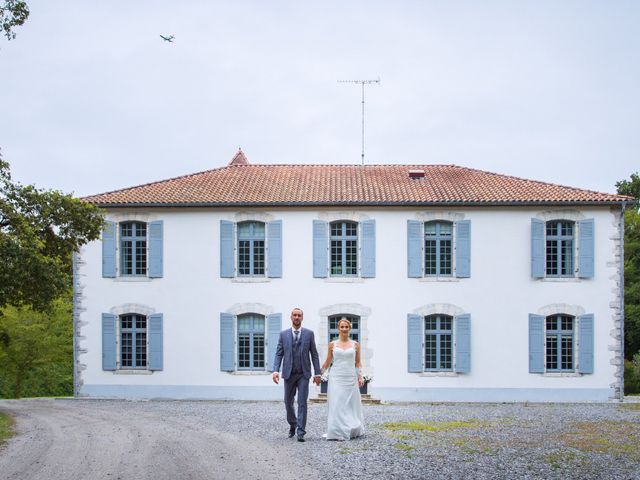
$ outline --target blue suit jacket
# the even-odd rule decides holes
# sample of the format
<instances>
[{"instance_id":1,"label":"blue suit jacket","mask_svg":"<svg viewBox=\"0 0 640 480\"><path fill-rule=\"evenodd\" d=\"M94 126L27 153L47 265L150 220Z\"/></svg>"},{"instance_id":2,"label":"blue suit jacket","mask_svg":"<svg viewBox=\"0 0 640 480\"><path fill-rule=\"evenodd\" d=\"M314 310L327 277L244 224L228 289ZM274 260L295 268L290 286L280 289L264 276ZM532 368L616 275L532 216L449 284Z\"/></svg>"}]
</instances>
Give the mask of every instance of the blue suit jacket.
<instances>
[{"instance_id":1,"label":"blue suit jacket","mask_svg":"<svg viewBox=\"0 0 640 480\"><path fill-rule=\"evenodd\" d=\"M293 367L293 334L291 328L289 328L280 332L279 339L272 369L273 372L279 371L282 364L282 378L286 380L290 377ZM313 331L309 330L305 328L301 328L300 338L301 346L300 351L303 376L307 379L311 377L311 362L313 362L313 367L316 375L320 375L321 369Z\"/></svg>"}]
</instances>

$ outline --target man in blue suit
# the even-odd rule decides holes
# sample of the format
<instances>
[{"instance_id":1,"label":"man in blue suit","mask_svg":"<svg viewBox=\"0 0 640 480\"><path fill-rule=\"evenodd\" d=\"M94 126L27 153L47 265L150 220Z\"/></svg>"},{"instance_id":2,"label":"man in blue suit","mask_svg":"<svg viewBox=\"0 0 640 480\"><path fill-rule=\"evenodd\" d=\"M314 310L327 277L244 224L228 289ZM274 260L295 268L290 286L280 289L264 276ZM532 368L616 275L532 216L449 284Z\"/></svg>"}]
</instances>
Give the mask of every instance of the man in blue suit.
<instances>
[{"instance_id":1,"label":"man in blue suit","mask_svg":"<svg viewBox=\"0 0 640 480\"><path fill-rule=\"evenodd\" d=\"M299 308L294 308L291 314L292 327L281 332L279 338L272 371L273 381L278 385L280 377L279 372L282 363L282 377L284 381L284 399L289 427L289 439L297 434L297 439L300 443L305 441L307 412L307 403L312 361L315 374L313 380L316 385L320 384L320 376L321 370L313 331L301 327L304 312ZM297 416L293 407L294 397L297 391Z\"/></svg>"}]
</instances>

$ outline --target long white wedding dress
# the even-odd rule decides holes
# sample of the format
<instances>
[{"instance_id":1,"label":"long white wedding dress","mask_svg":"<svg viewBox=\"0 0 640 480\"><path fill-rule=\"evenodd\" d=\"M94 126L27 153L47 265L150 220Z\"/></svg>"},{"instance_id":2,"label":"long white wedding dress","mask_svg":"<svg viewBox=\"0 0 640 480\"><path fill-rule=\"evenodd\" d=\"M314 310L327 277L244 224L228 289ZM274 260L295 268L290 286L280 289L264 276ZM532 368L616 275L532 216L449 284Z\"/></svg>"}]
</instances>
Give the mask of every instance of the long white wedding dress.
<instances>
[{"instance_id":1,"label":"long white wedding dress","mask_svg":"<svg viewBox=\"0 0 640 480\"><path fill-rule=\"evenodd\" d=\"M349 348L343 350L334 343L333 354L333 362L330 371L327 394L328 402L328 424L326 436L327 440L347 440L364 434L364 428L362 407L355 366L355 357L356 353L353 342Z\"/></svg>"}]
</instances>

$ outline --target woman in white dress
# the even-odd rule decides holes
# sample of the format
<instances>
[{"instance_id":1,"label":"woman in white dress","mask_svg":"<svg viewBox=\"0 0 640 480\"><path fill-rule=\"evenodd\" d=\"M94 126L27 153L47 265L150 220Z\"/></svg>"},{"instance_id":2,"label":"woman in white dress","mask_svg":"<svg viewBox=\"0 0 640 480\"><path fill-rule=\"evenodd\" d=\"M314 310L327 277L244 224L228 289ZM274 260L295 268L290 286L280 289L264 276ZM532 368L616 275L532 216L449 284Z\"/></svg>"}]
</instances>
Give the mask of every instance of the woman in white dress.
<instances>
[{"instance_id":1,"label":"woman in white dress","mask_svg":"<svg viewBox=\"0 0 640 480\"><path fill-rule=\"evenodd\" d=\"M326 436L327 440L348 440L362 435L364 431L362 407L359 389L364 383L361 373L360 350L357 342L350 340L349 335L351 324L348 319L344 318L338 322L339 338L329 344L327 357L322 367L323 372L331 366L327 393L328 401L328 424Z\"/></svg>"}]
</instances>

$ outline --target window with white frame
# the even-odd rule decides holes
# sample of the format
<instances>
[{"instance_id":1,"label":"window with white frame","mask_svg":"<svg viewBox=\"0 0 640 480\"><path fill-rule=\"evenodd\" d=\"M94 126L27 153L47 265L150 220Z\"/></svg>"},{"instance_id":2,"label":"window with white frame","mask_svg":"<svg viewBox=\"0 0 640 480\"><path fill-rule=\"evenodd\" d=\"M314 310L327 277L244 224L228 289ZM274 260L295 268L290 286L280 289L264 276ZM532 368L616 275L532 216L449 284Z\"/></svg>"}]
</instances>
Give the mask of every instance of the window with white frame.
<instances>
[{"instance_id":1,"label":"window with white frame","mask_svg":"<svg viewBox=\"0 0 640 480\"><path fill-rule=\"evenodd\" d=\"M238 272L239 276L265 276L265 223L256 221L239 222L237 227L238 235L238 244L237 248L238 256Z\"/></svg>"},{"instance_id":2,"label":"window with white frame","mask_svg":"<svg viewBox=\"0 0 640 480\"><path fill-rule=\"evenodd\" d=\"M439 315L429 315L424 318L424 344L425 350L424 354L425 362L425 371L451 371L453 364L453 317L446 315Z\"/></svg>"},{"instance_id":3,"label":"window with white frame","mask_svg":"<svg viewBox=\"0 0 640 480\"><path fill-rule=\"evenodd\" d=\"M120 335L120 368L125 369L147 369L147 316L136 314L126 314L119 317Z\"/></svg>"},{"instance_id":4,"label":"window with white frame","mask_svg":"<svg viewBox=\"0 0 640 480\"><path fill-rule=\"evenodd\" d=\"M356 276L358 272L358 226L357 222L347 221L338 221L330 223L330 270L331 276Z\"/></svg>"},{"instance_id":5,"label":"window with white frame","mask_svg":"<svg viewBox=\"0 0 640 480\"><path fill-rule=\"evenodd\" d=\"M546 272L547 276L556 277L563 277L574 276L574 240L575 222L563 220L546 221Z\"/></svg>"},{"instance_id":6,"label":"window with white frame","mask_svg":"<svg viewBox=\"0 0 640 480\"><path fill-rule=\"evenodd\" d=\"M574 355L575 349L575 318L569 315L560 314L547 316L545 320L545 362L546 370L550 372L572 372L575 368L575 359Z\"/></svg>"},{"instance_id":7,"label":"window with white frame","mask_svg":"<svg viewBox=\"0 0 640 480\"><path fill-rule=\"evenodd\" d=\"M424 272L425 276L451 276L453 267L452 253L453 251L453 223L444 221L431 221L424 224Z\"/></svg>"},{"instance_id":8,"label":"window with white frame","mask_svg":"<svg viewBox=\"0 0 640 480\"><path fill-rule=\"evenodd\" d=\"M265 317L257 314L250 313L237 316L237 353L238 357L237 364L239 370L265 370Z\"/></svg>"},{"instance_id":9,"label":"window with white frame","mask_svg":"<svg viewBox=\"0 0 640 480\"><path fill-rule=\"evenodd\" d=\"M134 221L136 222L124 222L120 223L120 269L121 275L146 275L147 271L147 227L146 223Z\"/></svg>"}]
</instances>

